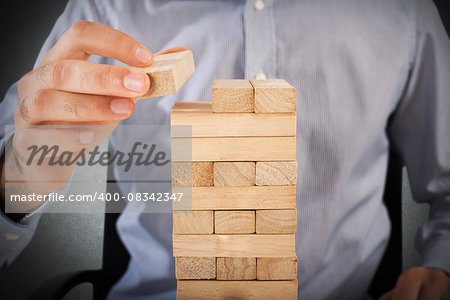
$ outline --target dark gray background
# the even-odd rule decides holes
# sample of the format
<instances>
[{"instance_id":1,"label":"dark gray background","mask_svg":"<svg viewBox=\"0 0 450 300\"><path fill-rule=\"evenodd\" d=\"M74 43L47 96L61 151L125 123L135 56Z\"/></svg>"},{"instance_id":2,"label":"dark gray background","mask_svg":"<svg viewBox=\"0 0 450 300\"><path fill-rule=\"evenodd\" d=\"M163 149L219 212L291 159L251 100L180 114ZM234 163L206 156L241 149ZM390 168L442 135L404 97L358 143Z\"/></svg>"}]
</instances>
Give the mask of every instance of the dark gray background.
<instances>
[{"instance_id":1,"label":"dark gray background","mask_svg":"<svg viewBox=\"0 0 450 300\"><path fill-rule=\"evenodd\" d=\"M0 271L0 299L26 299L31 292L49 276L72 270L100 268L103 232L103 215L75 214L44 215L33 241L29 246L8 269ZM54 23L63 10L66 4L67 0L2 0L0 6L0 23L2 43L0 59L1 70L0 75L0 94L1 100L9 86L32 68L39 51L45 39L48 35ZM404 268L415 265L419 258L413 246L415 231L427 216L427 206L419 205L411 201L408 183L404 179L403 190L403 222ZM445 24L449 27L450 19L450 0L437 0L438 5ZM90 291L89 287L84 286L73 292L67 299L87 299ZM95 172L89 176L99 176Z\"/></svg>"},{"instance_id":2,"label":"dark gray background","mask_svg":"<svg viewBox=\"0 0 450 300\"><path fill-rule=\"evenodd\" d=\"M42 45L52 28L57 18L62 12L68 0L2 0L0 6L0 27L2 30L1 36L2 42L0 60L1 71L0 74L0 95L2 100L9 86L20 78L24 74L32 69L37 56Z\"/></svg>"}]
</instances>

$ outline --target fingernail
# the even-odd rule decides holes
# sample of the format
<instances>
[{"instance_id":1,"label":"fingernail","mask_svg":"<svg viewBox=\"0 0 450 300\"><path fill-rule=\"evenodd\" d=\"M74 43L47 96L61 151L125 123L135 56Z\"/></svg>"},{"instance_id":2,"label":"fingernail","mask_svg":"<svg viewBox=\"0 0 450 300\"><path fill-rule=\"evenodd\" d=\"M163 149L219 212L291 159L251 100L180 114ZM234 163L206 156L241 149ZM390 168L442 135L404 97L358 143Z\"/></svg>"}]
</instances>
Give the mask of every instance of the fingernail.
<instances>
[{"instance_id":1,"label":"fingernail","mask_svg":"<svg viewBox=\"0 0 450 300\"><path fill-rule=\"evenodd\" d=\"M94 132L92 131L81 131L79 134L79 139L80 143L84 145L89 144L93 141L94 137Z\"/></svg>"},{"instance_id":2,"label":"fingernail","mask_svg":"<svg viewBox=\"0 0 450 300\"><path fill-rule=\"evenodd\" d=\"M136 50L135 55L138 60L142 63L145 64L150 62L152 57L152 53L146 49L141 47L138 47Z\"/></svg>"},{"instance_id":3,"label":"fingernail","mask_svg":"<svg viewBox=\"0 0 450 300\"><path fill-rule=\"evenodd\" d=\"M110 103L110 107L111 111L115 114L122 115L128 115L130 112L132 108L131 101L128 99L112 99Z\"/></svg>"},{"instance_id":4,"label":"fingernail","mask_svg":"<svg viewBox=\"0 0 450 300\"><path fill-rule=\"evenodd\" d=\"M143 74L139 74L135 73L136 74L130 74L126 76L125 77L124 82L124 86L128 89L132 91L138 92L142 92L144 88L145 84L145 78Z\"/></svg>"}]
</instances>

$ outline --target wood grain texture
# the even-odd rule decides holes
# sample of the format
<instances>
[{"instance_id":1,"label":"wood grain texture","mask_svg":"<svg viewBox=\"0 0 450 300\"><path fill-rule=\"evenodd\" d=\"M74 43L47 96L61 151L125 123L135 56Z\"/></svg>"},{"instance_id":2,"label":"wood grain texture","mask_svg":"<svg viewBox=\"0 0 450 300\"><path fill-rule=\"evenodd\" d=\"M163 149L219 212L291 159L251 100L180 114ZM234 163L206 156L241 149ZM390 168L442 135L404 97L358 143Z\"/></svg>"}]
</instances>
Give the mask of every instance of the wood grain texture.
<instances>
[{"instance_id":1,"label":"wood grain texture","mask_svg":"<svg viewBox=\"0 0 450 300\"><path fill-rule=\"evenodd\" d=\"M214 232L214 228L213 211L173 211L173 234L211 234Z\"/></svg>"},{"instance_id":2,"label":"wood grain texture","mask_svg":"<svg viewBox=\"0 0 450 300\"><path fill-rule=\"evenodd\" d=\"M290 258L257 258L257 280L292 280L297 279L297 257L292 257Z\"/></svg>"},{"instance_id":3,"label":"wood grain texture","mask_svg":"<svg viewBox=\"0 0 450 300\"><path fill-rule=\"evenodd\" d=\"M171 190L176 193L183 193L182 201L173 203L173 210L256 210L271 209L296 209L296 190L295 186L253 186L251 187L196 187L192 188L186 187L176 187Z\"/></svg>"},{"instance_id":4,"label":"wood grain texture","mask_svg":"<svg viewBox=\"0 0 450 300\"><path fill-rule=\"evenodd\" d=\"M254 186L256 183L256 171L255 162L214 162L214 186Z\"/></svg>"},{"instance_id":5,"label":"wood grain texture","mask_svg":"<svg viewBox=\"0 0 450 300\"><path fill-rule=\"evenodd\" d=\"M172 162L172 186L192 186L196 187L209 186L214 186L214 175L213 171L214 167L212 162Z\"/></svg>"},{"instance_id":6,"label":"wood grain texture","mask_svg":"<svg viewBox=\"0 0 450 300\"><path fill-rule=\"evenodd\" d=\"M229 235L214 234L210 235L173 235L173 256L216 257L291 257L295 256L295 234L284 235L280 234L274 235L260 235L256 234L240 235Z\"/></svg>"},{"instance_id":7,"label":"wood grain texture","mask_svg":"<svg viewBox=\"0 0 450 300\"><path fill-rule=\"evenodd\" d=\"M287 162L256 162L256 185L265 185L269 186L280 185L295 185L297 180L297 161L289 161Z\"/></svg>"},{"instance_id":8,"label":"wood grain texture","mask_svg":"<svg viewBox=\"0 0 450 300\"><path fill-rule=\"evenodd\" d=\"M296 210L256 210L256 233L261 234L287 234L296 232L297 222L297 214Z\"/></svg>"},{"instance_id":9,"label":"wood grain texture","mask_svg":"<svg viewBox=\"0 0 450 300\"><path fill-rule=\"evenodd\" d=\"M295 113L276 113L266 114L244 113L212 113L211 102L177 102L173 108L171 117L172 131L172 137L224 137L257 136L296 136L296 117ZM191 125L193 129L186 131L183 127Z\"/></svg>"},{"instance_id":10,"label":"wood grain texture","mask_svg":"<svg viewBox=\"0 0 450 300\"><path fill-rule=\"evenodd\" d=\"M224 138L172 138L172 160L175 161L292 161L296 160L296 137L226 137ZM186 151L191 148L193 152Z\"/></svg>"},{"instance_id":11,"label":"wood grain texture","mask_svg":"<svg viewBox=\"0 0 450 300\"><path fill-rule=\"evenodd\" d=\"M210 257L176 257L176 263L175 267L177 279L216 279L216 258Z\"/></svg>"},{"instance_id":12,"label":"wood grain texture","mask_svg":"<svg viewBox=\"0 0 450 300\"><path fill-rule=\"evenodd\" d=\"M253 87L248 80L234 79L228 79L226 80L214 80L212 87L212 108L213 112L234 112L232 113L250 112L254 112L254 94Z\"/></svg>"},{"instance_id":13,"label":"wood grain texture","mask_svg":"<svg viewBox=\"0 0 450 300\"><path fill-rule=\"evenodd\" d=\"M296 111L296 89L284 80L280 79L269 79L265 80L251 80L251 83L254 88L255 98L255 113L291 113Z\"/></svg>"},{"instance_id":14,"label":"wood grain texture","mask_svg":"<svg viewBox=\"0 0 450 300\"><path fill-rule=\"evenodd\" d=\"M255 233L255 211L214 211L214 219L215 225L214 230L216 234L236 234Z\"/></svg>"},{"instance_id":15,"label":"wood grain texture","mask_svg":"<svg viewBox=\"0 0 450 300\"><path fill-rule=\"evenodd\" d=\"M256 258L245 257L239 258L241 257L218 257L217 260L217 280L256 280Z\"/></svg>"},{"instance_id":16,"label":"wood grain texture","mask_svg":"<svg viewBox=\"0 0 450 300\"><path fill-rule=\"evenodd\" d=\"M296 300L298 296L298 280L284 281L230 281L202 280L198 281L194 280L181 280L177 282L177 299L183 300L194 299L216 300L221 299L258 300L271 300L275 299L292 300Z\"/></svg>"},{"instance_id":17,"label":"wood grain texture","mask_svg":"<svg viewBox=\"0 0 450 300\"><path fill-rule=\"evenodd\" d=\"M193 55L191 50L155 56L152 65L141 69L143 71L150 77L150 90L143 96L140 98L150 98L164 96L174 94L181 88L193 73L195 70L195 65Z\"/></svg>"}]
</instances>

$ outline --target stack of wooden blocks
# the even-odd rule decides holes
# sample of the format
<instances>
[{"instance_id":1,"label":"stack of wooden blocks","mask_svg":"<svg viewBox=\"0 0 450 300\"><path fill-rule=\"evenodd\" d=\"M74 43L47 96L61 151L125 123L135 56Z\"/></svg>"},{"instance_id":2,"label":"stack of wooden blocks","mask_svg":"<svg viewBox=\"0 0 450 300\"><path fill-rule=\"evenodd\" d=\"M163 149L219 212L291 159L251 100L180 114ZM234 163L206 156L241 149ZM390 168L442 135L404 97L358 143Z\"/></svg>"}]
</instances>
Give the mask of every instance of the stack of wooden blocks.
<instances>
[{"instance_id":1,"label":"stack of wooden blocks","mask_svg":"<svg viewBox=\"0 0 450 300\"><path fill-rule=\"evenodd\" d=\"M212 89L212 102L181 102L176 104L172 112L172 180L174 192L190 191L190 200L188 206L175 202L173 216L173 253L176 259L177 294L180 299L297 299L297 260L295 252L295 234L297 222L296 199L296 180L297 174L296 151L296 89L283 80L215 80ZM191 126L190 136L186 136L175 128L180 125ZM186 157L186 145L191 145L193 151Z\"/></svg>"}]
</instances>

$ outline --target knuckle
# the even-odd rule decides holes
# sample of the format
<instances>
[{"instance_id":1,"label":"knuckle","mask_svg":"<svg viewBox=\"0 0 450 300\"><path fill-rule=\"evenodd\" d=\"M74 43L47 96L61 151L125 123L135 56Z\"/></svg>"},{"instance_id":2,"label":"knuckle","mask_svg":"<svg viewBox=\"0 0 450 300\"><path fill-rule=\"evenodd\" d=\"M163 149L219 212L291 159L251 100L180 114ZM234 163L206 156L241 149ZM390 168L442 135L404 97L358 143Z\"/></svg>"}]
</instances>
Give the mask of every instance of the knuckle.
<instances>
[{"instance_id":1,"label":"knuckle","mask_svg":"<svg viewBox=\"0 0 450 300\"><path fill-rule=\"evenodd\" d=\"M91 22L84 20L81 20L74 22L70 28L68 32L75 36L79 34L83 29L91 23Z\"/></svg>"},{"instance_id":2,"label":"knuckle","mask_svg":"<svg viewBox=\"0 0 450 300\"><path fill-rule=\"evenodd\" d=\"M76 118L80 118L82 114L82 111L87 111L91 110L87 107L87 104L82 102L81 100L74 97L71 97L64 100L64 112Z\"/></svg>"},{"instance_id":3,"label":"knuckle","mask_svg":"<svg viewBox=\"0 0 450 300\"><path fill-rule=\"evenodd\" d=\"M35 71L35 77L38 82L45 85L46 84L47 84L51 81L51 77L53 66L54 68L54 64L53 62L49 62L44 64ZM26 81L26 76L24 78Z\"/></svg>"},{"instance_id":4,"label":"knuckle","mask_svg":"<svg viewBox=\"0 0 450 300\"><path fill-rule=\"evenodd\" d=\"M79 21L74 22L63 34L57 44L62 42L63 41L76 44L78 41L80 34L86 30L86 27L89 27L91 22L83 20L79 20Z\"/></svg>"},{"instance_id":5,"label":"knuckle","mask_svg":"<svg viewBox=\"0 0 450 300\"><path fill-rule=\"evenodd\" d=\"M40 90L34 94L30 101L30 110L34 112L34 114L38 115L45 109L45 105L48 100L50 96L50 92L47 90Z\"/></svg>"},{"instance_id":6,"label":"knuckle","mask_svg":"<svg viewBox=\"0 0 450 300\"><path fill-rule=\"evenodd\" d=\"M31 113L29 106L30 102L30 98L29 96L25 96L19 104L18 108L15 113L14 115L14 119L15 123L20 123L20 121L24 121L27 122L31 121L32 118Z\"/></svg>"},{"instance_id":7,"label":"knuckle","mask_svg":"<svg viewBox=\"0 0 450 300\"><path fill-rule=\"evenodd\" d=\"M97 75L97 84L102 87L107 87L111 86L111 82L114 80L115 74L113 68L110 66L106 66L104 70L100 71Z\"/></svg>"},{"instance_id":8,"label":"knuckle","mask_svg":"<svg viewBox=\"0 0 450 300\"><path fill-rule=\"evenodd\" d=\"M70 67L66 62L60 61L55 63L54 62L53 66L50 79L51 83L55 86L60 86L65 83L71 71Z\"/></svg>"}]
</instances>

